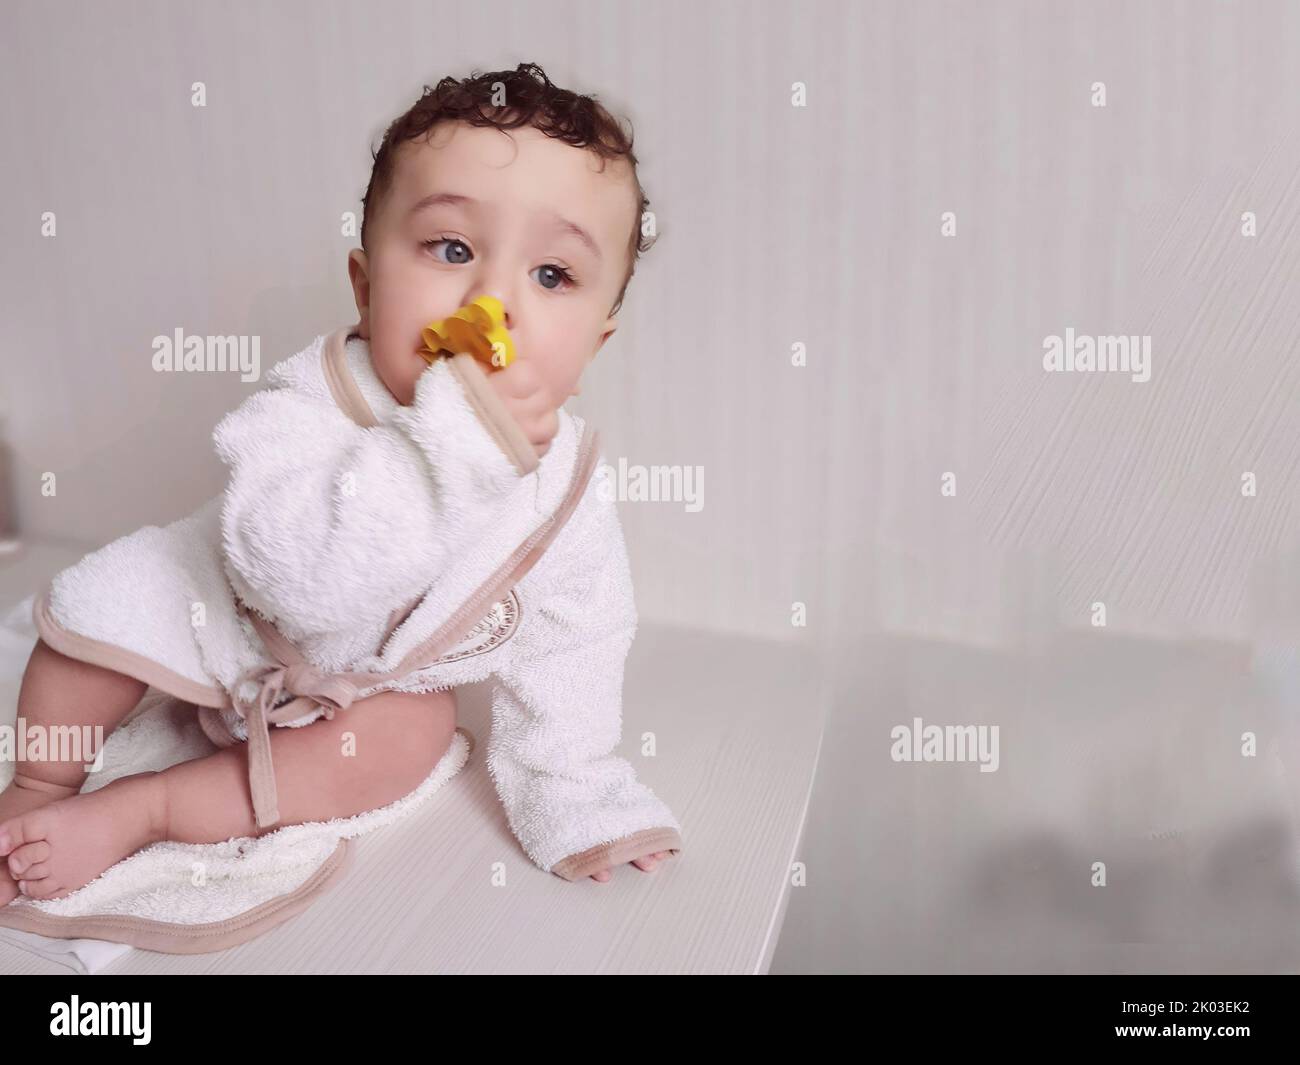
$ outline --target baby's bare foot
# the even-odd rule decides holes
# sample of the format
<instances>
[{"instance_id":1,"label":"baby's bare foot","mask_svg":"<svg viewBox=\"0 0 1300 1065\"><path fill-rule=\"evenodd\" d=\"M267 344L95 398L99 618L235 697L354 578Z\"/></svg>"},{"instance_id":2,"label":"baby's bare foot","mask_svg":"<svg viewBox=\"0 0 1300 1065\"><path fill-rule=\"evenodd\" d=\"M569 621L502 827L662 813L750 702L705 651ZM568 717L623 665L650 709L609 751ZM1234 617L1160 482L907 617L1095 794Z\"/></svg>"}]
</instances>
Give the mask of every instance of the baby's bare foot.
<instances>
[{"instance_id":1,"label":"baby's bare foot","mask_svg":"<svg viewBox=\"0 0 1300 1065\"><path fill-rule=\"evenodd\" d=\"M24 895L36 899L61 898L91 881L106 869L145 846L166 838L166 788L156 772L145 772L118 779L96 791L62 799L0 822L0 858L7 858L8 871Z\"/></svg>"},{"instance_id":2,"label":"baby's bare foot","mask_svg":"<svg viewBox=\"0 0 1300 1065\"><path fill-rule=\"evenodd\" d=\"M61 796L55 793L18 786L12 782L0 792L0 823L20 815L57 801ZM15 879L10 875L7 863L0 860L0 906L6 905L20 893Z\"/></svg>"}]
</instances>

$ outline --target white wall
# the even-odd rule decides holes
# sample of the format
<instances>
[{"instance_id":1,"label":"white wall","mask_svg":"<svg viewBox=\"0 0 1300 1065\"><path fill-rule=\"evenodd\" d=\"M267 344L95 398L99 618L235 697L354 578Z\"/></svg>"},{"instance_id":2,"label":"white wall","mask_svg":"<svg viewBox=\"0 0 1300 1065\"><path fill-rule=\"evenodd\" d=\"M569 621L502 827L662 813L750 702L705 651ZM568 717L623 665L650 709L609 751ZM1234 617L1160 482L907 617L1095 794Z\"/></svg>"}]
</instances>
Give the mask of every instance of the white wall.
<instances>
[{"instance_id":1,"label":"white wall","mask_svg":"<svg viewBox=\"0 0 1300 1065\"><path fill-rule=\"evenodd\" d=\"M0 107L7 150L0 278L10 325L0 368L0 393L26 533L98 544L146 523L173 520L221 488L209 430L255 384L151 371L149 342L156 333L259 334L266 366L352 315L339 216L360 206L372 143L426 81L535 59L561 84L595 93L632 121L661 238L632 282L623 325L575 406L604 429L611 462L704 466L705 509L628 502L623 511L645 615L824 641L884 629L995 643L1023 629L1017 591L1042 559L1053 599L1036 608L1075 624L1100 599L1118 630L1240 638L1246 632L1248 571L1295 537L1297 365L1293 355L1295 108L1297 13L1293 5L853 4L579 4L6 4ZM1069 325L1089 334L1150 333L1153 380L1043 373L1041 339ZM810 632L790 633L790 602L809 603ZM1260 495L1243 501L1237 488L1242 471L1256 471ZM1239 215L1256 211L1260 236L1240 237ZM957 212L957 237L939 236L943 211ZM792 82L808 84L808 107L791 107ZM42 212L57 212L58 237L40 235ZM808 345L808 367L788 365L794 342ZM39 494L43 472L59 474L56 498ZM208 107L190 106L193 81L206 82ZM938 494L943 471L957 474L957 497ZM1107 107L1090 106L1092 82L1106 82Z\"/></svg>"}]
</instances>

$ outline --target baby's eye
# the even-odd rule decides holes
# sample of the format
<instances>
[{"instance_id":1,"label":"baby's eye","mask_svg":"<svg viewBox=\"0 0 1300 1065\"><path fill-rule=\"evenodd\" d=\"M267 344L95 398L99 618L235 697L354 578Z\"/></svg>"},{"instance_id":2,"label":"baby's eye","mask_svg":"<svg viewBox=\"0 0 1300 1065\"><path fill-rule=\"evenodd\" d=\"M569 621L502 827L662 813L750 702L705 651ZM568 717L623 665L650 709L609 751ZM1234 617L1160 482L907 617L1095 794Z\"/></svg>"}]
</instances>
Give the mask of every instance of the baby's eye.
<instances>
[{"instance_id":1,"label":"baby's eye","mask_svg":"<svg viewBox=\"0 0 1300 1065\"><path fill-rule=\"evenodd\" d=\"M550 272L542 275L545 280L539 278L539 283L545 288L552 291L558 290L560 281L570 287L575 287L575 279L567 270L554 264L545 264L537 268L538 271L545 271ZM546 280L554 280L555 284L548 284Z\"/></svg>"},{"instance_id":2,"label":"baby's eye","mask_svg":"<svg viewBox=\"0 0 1300 1065\"><path fill-rule=\"evenodd\" d=\"M469 260L470 254L468 247L464 242L454 238L440 238L433 240L427 240L422 242L426 248L432 248L444 244L451 245L463 250L464 258L457 257L450 259L440 259L440 261L450 262L454 264L461 264ZM459 256L462 252L453 252L448 248L449 253Z\"/></svg>"}]
</instances>

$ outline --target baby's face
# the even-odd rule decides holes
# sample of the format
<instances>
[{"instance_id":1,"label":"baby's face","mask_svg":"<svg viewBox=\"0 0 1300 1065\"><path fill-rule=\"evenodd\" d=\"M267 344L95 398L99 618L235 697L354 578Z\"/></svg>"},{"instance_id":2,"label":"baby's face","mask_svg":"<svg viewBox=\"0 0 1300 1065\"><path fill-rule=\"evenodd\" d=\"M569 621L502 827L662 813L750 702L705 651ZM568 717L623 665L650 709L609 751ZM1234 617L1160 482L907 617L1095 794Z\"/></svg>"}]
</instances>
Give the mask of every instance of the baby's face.
<instances>
[{"instance_id":1,"label":"baby's face","mask_svg":"<svg viewBox=\"0 0 1300 1065\"><path fill-rule=\"evenodd\" d=\"M601 159L527 126L505 132L448 121L436 127L429 138L401 144L390 190L368 228L369 254L357 248L349 255L349 271L360 316L360 334L369 341L374 369L400 404L411 404L418 377L429 365L420 354L423 327L485 294L502 301L518 360L534 360L557 408L577 392L582 371L618 324L610 314L628 265L628 243L639 208L628 163Z\"/></svg>"}]
</instances>

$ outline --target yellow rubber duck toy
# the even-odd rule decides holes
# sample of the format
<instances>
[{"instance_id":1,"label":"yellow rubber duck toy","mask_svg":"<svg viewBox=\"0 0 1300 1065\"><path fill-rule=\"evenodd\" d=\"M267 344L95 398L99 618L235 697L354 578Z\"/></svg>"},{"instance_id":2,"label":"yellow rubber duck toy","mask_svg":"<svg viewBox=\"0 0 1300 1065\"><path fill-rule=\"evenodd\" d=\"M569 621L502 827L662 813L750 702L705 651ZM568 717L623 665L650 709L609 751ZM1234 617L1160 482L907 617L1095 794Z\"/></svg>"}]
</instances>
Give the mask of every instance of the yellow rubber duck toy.
<instances>
[{"instance_id":1,"label":"yellow rubber duck toy","mask_svg":"<svg viewBox=\"0 0 1300 1065\"><path fill-rule=\"evenodd\" d=\"M440 356L466 352L492 368L503 369L515 360L514 342L504 324L504 309L500 300L490 296L480 296L448 317L425 326L422 331L424 347L419 353L431 364Z\"/></svg>"}]
</instances>

